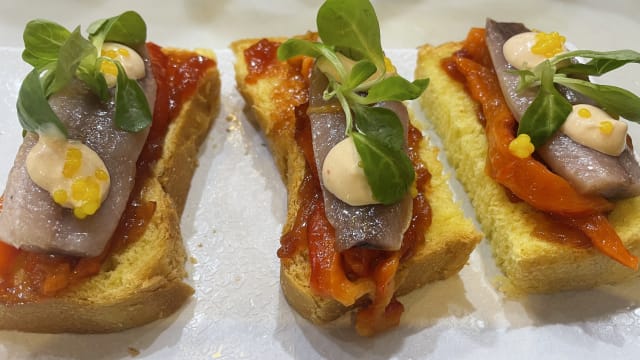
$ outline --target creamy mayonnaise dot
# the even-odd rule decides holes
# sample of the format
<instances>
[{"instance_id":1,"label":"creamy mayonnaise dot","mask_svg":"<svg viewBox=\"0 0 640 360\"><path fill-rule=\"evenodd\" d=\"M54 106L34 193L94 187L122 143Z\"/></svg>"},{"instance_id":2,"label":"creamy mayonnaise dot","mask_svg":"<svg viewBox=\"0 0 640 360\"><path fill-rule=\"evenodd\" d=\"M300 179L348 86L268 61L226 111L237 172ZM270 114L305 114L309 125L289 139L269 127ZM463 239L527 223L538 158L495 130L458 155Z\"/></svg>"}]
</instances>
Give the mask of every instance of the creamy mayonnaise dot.
<instances>
[{"instance_id":1,"label":"creamy mayonnaise dot","mask_svg":"<svg viewBox=\"0 0 640 360\"><path fill-rule=\"evenodd\" d=\"M627 126L625 122L614 119L601 109L591 105L583 104L573 105L572 111L561 128L561 131L578 143L609 155L616 156L620 155L625 148L626 144Z\"/></svg>"},{"instance_id":2,"label":"creamy mayonnaise dot","mask_svg":"<svg viewBox=\"0 0 640 360\"><path fill-rule=\"evenodd\" d=\"M145 65L141 56L134 50L126 45L110 42L105 42L102 47L101 51L101 55L119 62L123 67L128 77L132 79L142 79L145 75ZM108 61L103 61L101 64L101 71L104 75L109 87L115 86L118 72L116 65Z\"/></svg>"},{"instance_id":3,"label":"creamy mayonnaise dot","mask_svg":"<svg viewBox=\"0 0 640 360\"><path fill-rule=\"evenodd\" d=\"M361 160L354 143L352 137L347 137L332 148L327 155L323 163L322 170L322 180L325 188L333 194L339 199L348 204L354 206L359 206L380 203L374 199L372 191L362 167L360 166Z\"/></svg>"},{"instance_id":4,"label":"creamy mayonnaise dot","mask_svg":"<svg viewBox=\"0 0 640 360\"><path fill-rule=\"evenodd\" d=\"M520 70L531 69L549 58L566 51L564 46L565 38L556 33L525 32L516 35L508 39L503 46L503 54L508 63Z\"/></svg>"},{"instance_id":5,"label":"creamy mayonnaise dot","mask_svg":"<svg viewBox=\"0 0 640 360\"><path fill-rule=\"evenodd\" d=\"M56 204L66 208L73 209L74 214L77 218L82 219L95 213L107 196L110 185L110 177L105 165L101 158L92 149L78 141L67 140L62 137L45 136L41 135L35 145L27 156L26 163L27 172L34 183L51 194L52 198Z\"/></svg>"}]
</instances>

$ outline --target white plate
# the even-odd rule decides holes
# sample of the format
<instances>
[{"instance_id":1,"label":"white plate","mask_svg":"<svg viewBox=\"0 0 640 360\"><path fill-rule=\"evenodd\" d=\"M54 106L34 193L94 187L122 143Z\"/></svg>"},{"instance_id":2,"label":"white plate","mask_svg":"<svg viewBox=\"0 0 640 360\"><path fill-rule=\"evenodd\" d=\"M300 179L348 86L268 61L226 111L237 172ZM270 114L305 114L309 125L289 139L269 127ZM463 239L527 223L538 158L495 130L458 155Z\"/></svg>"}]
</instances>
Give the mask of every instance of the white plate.
<instances>
[{"instance_id":1,"label":"white plate","mask_svg":"<svg viewBox=\"0 0 640 360\"><path fill-rule=\"evenodd\" d=\"M174 316L137 329L109 335L42 335L0 331L0 359L118 359L131 357L130 348L141 352L135 359L151 359L328 358L332 359L379 358L540 358L633 358L640 352L640 280L593 290L507 300L490 283L497 273L487 245L483 242L472 254L470 262L456 277L427 286L401 299L406 309L400 327L373 339L357 338L345 317L326 329L313 326L290 309L280 292L276 252L282 223L286 215L286 193L261 136L243 115L244 104L235 88L231 53L224 47L234 39L250 36L296 34L312 28L318 2L189 0L160 5L156 2L142 1L135 8L147 19L151 40L163 45L217 48L223 84L221 112L203 148L182 221L183 234L192 260L188 265L190 281L197 291L191 301ZM411 48L428 41L434 43L462 39L470 26L482 26L486 15L502 20L524 21L532 27L560 31L581 48L609 49L635 46L640 6L632 2L583 2L523 1L517 2L485 1L411 2L376 2L386 48ZM20 82L29 69L20 61L21 31L27 20L37 17L53 18L69 27L114 14L130 6L130 1L121 0L108 2L46 1L0 5L0 47L0 70L0 152L6 160L0 163L0 189L3 185L21 138L15 111L15 101ZM403 75L412 79L415 50L388 50ZM638 66L631 66L609 79L640 94ZM473 216L466 197L454 181L453 188L468 214ZM635 140L640 142L637 127L633 126Z\"/></svg>"}]
</instances>

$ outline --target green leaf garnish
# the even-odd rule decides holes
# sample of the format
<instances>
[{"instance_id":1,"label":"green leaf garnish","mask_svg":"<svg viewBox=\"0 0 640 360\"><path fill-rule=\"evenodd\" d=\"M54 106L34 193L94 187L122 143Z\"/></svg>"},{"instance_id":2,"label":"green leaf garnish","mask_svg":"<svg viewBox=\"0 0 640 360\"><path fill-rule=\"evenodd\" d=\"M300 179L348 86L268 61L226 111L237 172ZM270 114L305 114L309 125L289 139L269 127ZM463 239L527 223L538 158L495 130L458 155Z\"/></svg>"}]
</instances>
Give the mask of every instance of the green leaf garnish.
<instances>
[{"instance_id":1,"label":"green leaf garnish","mask_svg":"<svg viewBox=\"0 0 640 360\"><path fill-rule=\"evenodd\" d=\"M629 91L619 87L614 86L597 84L582 80L559 76L555 76L555 82L563 85L573 90L591 98L605 111L614 117L621 116L628 120L636 122L640 122L640 98Z\"/></svg>"},{"instance_id":2,"label":"green leaf garnish","mask_svg":"<svg viewBox=\"0 0 640 360\"><path fill-rule=\"evenodd\" d=\"M532 144L536 147L543 145L559 128L563 123L572 110L572 106L555 88L553 81L553 69L549 61L542 62L541 86L538 94L531 105L526 110L520 122L518 130L518 135L524 133L530 136Z\"/></svg>"},{"instance_id":3,"label":"green leaf garnish","mask_svg":"<svg viewBox=\"0 0 640 360\"><path fill-rule=\"evenodd\" d=\"M383 101L401 101L407 99L414 99L420 96L428 85L429 81L428 79L420 79L410 82L403 78L398 76L394 76L385 79L372 86L369 90L367 95L362 99L363 103L371 104Z\"/></svg>"},{"instance_id":4,"label":"green leaf garnish","mask_svg":"<svg viewBox=\"0 0 640 360\"><path fill-rule=\"evenodd\" d=\"M534 73L533 71L529 70L511 70L519 76L518 91L523 91L528 88L534 86L539 86L539 76Z\"/></svg>"},{"instance_id":5,"label":"green leaf garnish","mask_svg":"<svg viewBox=\"0 0 640 360\"><path fill-rule=\"evenodd\" d=\"M341 105L346 119L346 135L352 137L362 161L362 166L375 198L386 205L400 201L406 194L415 177L413 166L404 149L404 131L397 115L388 109L368 106L382 101L401 101L416 99L428 85L428 79L422 79L410 82L395 74L388 73L380 38L379 24L373 7L368 0L328 0L320 7L316 20L321 43L291 38L279 46L278 57L281 61L301 55L317 58L317 66L330 80L323 97L327 100L335 97Z\"/></svg>"},{"instance_id":6,"label":"green leaf garnish","mask_svg":"<svg viewBox=\"0 0 640 360\"><path fill-rule=\"evenodd\" d=\"M61 25L45 20L36 19L29 22L26 26L23 35L23 40L25 45L25 49L22 54L23 60L34 67L39 71L41 71L50 64L57 61L59 50L69 37L71 33Z\"/></svg>"},{"instance_id":7,"label":"green leaf garnish","mask_svg":"<svg viewBox=\"0 0 640 360\"><path fill-rule=\"evenodd\" d=\"M43 89L37 69L33 69L25 78L20 89L17 104L17 112L19 121L24 130L32 132L42 133L45 132L50 133L55 132L65 137L68 135L65 127L60 121L51 108L48 102Z\"/></svg>"},{"instance_id":8,"label":"green leaf garnish","mask_svg":"<svg viewBox=\"0 0 640 360\"><path fill-rule=\"evenodd\" d=\"M133 11L128 11L111 18L99 20L91 24L88 28L89 38L97 48L101 48L103 43L107 41L120 43L134 48L142 44L146 41L146 24L139 14Z\"/></svg>"},{"instance_id":9,"label":"green leaf garnish","mask_svg":"<svg viewBox=\"0 0 640 360\"><path fill-rule=\"evenodd\" d=\"M76 73L81 61L86 57L94 54L97 50L90 42L81 36L79 26L70 35L62 46L60 47L55 69L52 75L54 80L46 87L45 92L48 96L60 90L70 83Z\"/></svg>"},{"instance_id":10,"label":"green leaf garnish","mask_svg":"<svg viewBox=\"0 0 640 360\"><path fill-rule=\"evenodd\" d=\"M630 63L640 63L640 53L632 50L620 50L616 51L600 52L588 50L578 50L558 55L551 60L556 64L566 59L579 57L592 59L587 64L575 63L559 68L556 72L564 74L577 74L593 76L600 76L616 69Z\"/></svg>"},{"instance_id":11,"label":"green leaf garnish","mask_svg":"<svg viewBox=\"0 0 640 360\"><path fill-rule=\"evenodd\" d=\"M39 131L51 126L44 126L47 122L60 130L65 137L67 133L62 123L51 109L47 101L49 96L65 87L75 78L83 82L103 101L109 100L112 96L100 67L101 62L113 60L100 57L102 46L105 41L117 42L134 48L143 45L146 40L146 26L140 15L132 11L127 11L118 16L97 21L90 25L88 40L82 36L78 26L72 33L58 24L44 20L35 20L28 23L23 34L25 46L22 56L25 61L33 66L37 76L29 75L25 81L29 80L28 84L23 84L18 99L18 115L23 128L28 131ZM122 130L136 132L148 126L151 120L148 104L136 80L118 82L117 88L123 86L120 90L116 89L116 105L115 124ZM35 99L38 101L39 106L25 106ZM50 111L43 111L42 98ZM128 106L132 107L131 111L124 111ZM140 115L141 119L132 119ZM37 79L39 86L34 85Z\"/></svg>"},{"instance_id":12,"label":"green leaf garnish","mask_svg":"<svg viewBox=\"0 0 640 360\"><path fill-rule=\"evenodd\" d=\"M384 67L384 56L381 44L379 25L374 8L368 0L327 0L320 8L316 18L319 34L324 43L335 47L337 51L354 60L368 59L379 68Z\"/></svg>"},{"instance_id":13,"label":"green leaf garnish","mask_svg":"<svg viewBox=\"0 0 640 360\"><path fill-rule=\"evenodd\" d=\"M350 89L354 89L356 88L370 77L376 73L377 69L376 65L371 62L366 60L362 60L355 64L351 70L346 80L343 85L345 90Z\"/></svg>"},{"instance_id":14,"label":"green leaf garnish","mask_svg":"<svg viewBox=\"0 0 640 360\"><path fill-rule=\"evenodd\" d=\"M358 132L353 132L352 137L357 150L361 157L364 171L375 198L383 204L389 205L397 202L405 196L409 188L407 185L409 179L413 180L415 173L411 162L403 151L398 151L390 148L376 138L362 134Z\"/></svg>"},{"instance_id":15,"label":"green leaf garnish","mask_svg":"<svg viewBox=\"0 0 640 360\"><path fill-rule=\"evenodd\" d=\"M361 133L371 137L374 137L394 149L402 150L404 141L403 136L404 130L401 124L397 119L396 114L392 111L386 108L381 107L359 106L354 106L354 110L357 130Z\"/></svg>"},{"instance_id":16,"label":"green leaf garnish","mask_svg":"<svg viewBox=\"0 0 640 360\"><path fill-rule=\"evenodd\" d=\"M279 46L277 51L277 55L279 59L284 60L297 56L301 55L316 58L320 57L326 54L325 50L322 48L326 48L325 44L320 43L316 43L300 39L292 38ZM325 49L329 52L333 52L331 49Z\"/></svg>"},{"instance_id":17,"label":"green leaf garnish","mask_svg":"<svg viewBox=\"0 0 640 360\"><path fill-rule=\"evenodd\" d=\"M117 83L115 94L116 101L115 118L116 127L131 132L137 132L147 127L151 124L152 117L149 105L143 91L137 81L131 79L127 76L123 67L119 62L114 62L118 69Z\"/></svg>"},{"instance_id":18,"label":"green leaf garnish","mask_svg":"<svg viewBox=\"0 0 640 360\"><path fill-rule=\"evenodd\" d=\"M351 134L356 148L362 159L362 166L375 198L383 204L392 204L401 200L406 194L414 180L415 174L413 167L403 148L403 129L394 112L386 108L363 106L354 107L356 126L359 130Z\"/></svg>"},{"instance_id":19,"label":"green leaf garnish","mask_svg":"<svg viewBox=\"0 0 640 360\"><path fill-rule=\"evenodd\" d=\"M76 72L76 77L85 83L91 90L95 94L99 97L101 101L106 101L110 99L111 95L105 78L101 71L99 71L101 63L104 61L110 61L109 59L99 58L96 53L93 53L84 58L81 62Z\"/></svg>"},{"instance_id":20,"label":"green leaf garnish","mask_svg":"<svg viewBox=\"0 0 640 360\"><path fill-rule=\"evenodd\" d=\"M560 54L542 63L532 70L525 70L517 71L520 77L519 90L534 86L541 86L536 97L521 119L517 134L526 133L531 137L533 143L536 147L545 143L564 122L572 109L571 103L555 89L555 84L559 84L590 98L614 118L621 116L630 121L640 123L640 97L624 89L614 86L596 84L591 82L570 76L600 76L630 63L640 63L640 53L632 50L625 50L601 52L588 50L579 50ZM592 59L586 63L572 62L566 66L565 62L578 57Z\"/></svg>"}]
</instances>

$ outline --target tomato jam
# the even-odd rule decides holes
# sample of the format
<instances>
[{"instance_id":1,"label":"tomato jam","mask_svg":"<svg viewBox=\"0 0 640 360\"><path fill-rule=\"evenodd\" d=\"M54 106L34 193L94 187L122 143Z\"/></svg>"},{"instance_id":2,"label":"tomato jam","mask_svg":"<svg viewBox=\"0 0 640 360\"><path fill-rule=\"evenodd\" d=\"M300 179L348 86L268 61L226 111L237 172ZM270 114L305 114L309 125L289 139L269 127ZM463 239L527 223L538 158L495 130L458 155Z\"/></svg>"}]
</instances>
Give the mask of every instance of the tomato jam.
<instances>
[{"instance_id":1,"label":"tomato jam","mask_svg":"<svg viewBox=\"0 0 640 360\"><path fill-rule=\"evenodd\" d=\"M280 44L266 39L262 39L245 51L245 56L247 63L248 74L245 81L250 84L254 83L267 73L267 72L277 61L277 51Z\"/></svg>"},{"instance_id":2,"label":"tomato jam","mask_svg":"<svg viewBox=\"0 0 640 360\"><path fill-rule=\"evenodd\" d=\"M151 172L151 166L158 160L162 153L162 143L171 122L177 117L184 102L195 92L199 81L208 69L215 66L215 61L192 52L165 50L150 42L147 47L157 85L157 91L152 124L145 146L138 160L135 184L127 206L111 239L100 256L88 258L30 252L16 249L0 241L0 302L4 303L33 302L43 298L53 296L70 287L98 273L104 260L111 254L121 250L144 234L146 228L156 209L156 202L144 201L141 197L141 189Z\"/></svg>"}]
</instances>

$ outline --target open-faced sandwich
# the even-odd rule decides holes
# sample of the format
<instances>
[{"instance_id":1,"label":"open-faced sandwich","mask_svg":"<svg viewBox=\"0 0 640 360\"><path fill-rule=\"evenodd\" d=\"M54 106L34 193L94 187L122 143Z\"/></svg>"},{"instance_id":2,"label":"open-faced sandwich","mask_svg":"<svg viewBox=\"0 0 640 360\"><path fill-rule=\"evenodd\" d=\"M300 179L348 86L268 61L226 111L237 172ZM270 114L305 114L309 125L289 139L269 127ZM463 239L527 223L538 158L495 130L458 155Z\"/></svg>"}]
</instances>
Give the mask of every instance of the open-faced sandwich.
<instances>
[{"instance_id":1,"label":"open-faced sandwich","mask_svg":"<svg viewBox=\"0 0 640 360\"><path fill-rule=\"evenodd\" d=\"M532 32L520 23L501 23L489 19L485 28L471 29L465 42L454 42L435 47L426 45L419 49L416 77L430 76L430 87L421 97L422 108L442 139L447 156L470 197L478 218L491 245L498 265L515 288L527 292L549 292L558 290L587 288L620 281L637 274L640 237L640 171L624 119L640 121L640 98L622 88L589 82L589 76L599 76L626 64L640 61L640 54L630 50L602 52L583 50L567 51L564 37L556 33Z\"/></svg>"},{"instance_id":2,"label":"open-faced sandwich","mask_svg":"<svg viewBox=\"0 0 640 360\"><path fill-rule=\"evenodd\" d=\"M72 31L47 20L33 20L25 28L23 59L34 67L23 82L18 95L17 110L24 137L6 184L0 216L0 328L39 332L112 332L138 326L174 313L194 291L184 280L185 253L179 227L180 218L197 160L197 154L218 109L220 84L216 61L212 54L201 55L191 51L164 48L146 41L146 24L136 12L125 12L120 15L92 23L88 28L88 38L83 37L79 27Z\"/></svg>"},{"instance_id":3,"label":"open-faced sandwich","mask_svg":"<svg viewBox=\"0 0 640 360\"><path fill-rule=\"evenodd\" d=\"M276 38L240 40L231 45L237 59L235 67L238 87L266 138L288 191L288 213L280 241L281 285L287 302L304 317L315 323L327 323L355 308L355 327L360 335L372 335L398 325L404 307L396 298L430 282L454 275L462 268L481 236L454 201L436 151L423 136L418 124L413 123L402 101L417 98L429 82L423 79L410 82L400 77L384 54L380 42L379 25L373 8L367 0L328 0L320 8L317 17L318 32L290 39Z\"/></svg>"}]
</instances>

